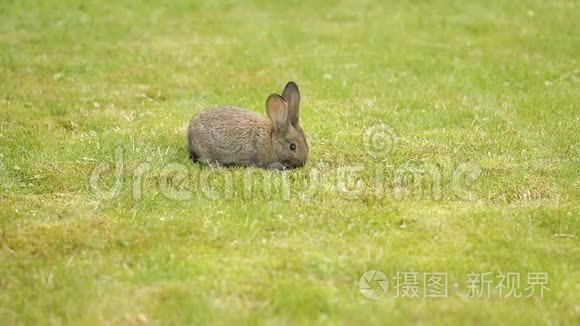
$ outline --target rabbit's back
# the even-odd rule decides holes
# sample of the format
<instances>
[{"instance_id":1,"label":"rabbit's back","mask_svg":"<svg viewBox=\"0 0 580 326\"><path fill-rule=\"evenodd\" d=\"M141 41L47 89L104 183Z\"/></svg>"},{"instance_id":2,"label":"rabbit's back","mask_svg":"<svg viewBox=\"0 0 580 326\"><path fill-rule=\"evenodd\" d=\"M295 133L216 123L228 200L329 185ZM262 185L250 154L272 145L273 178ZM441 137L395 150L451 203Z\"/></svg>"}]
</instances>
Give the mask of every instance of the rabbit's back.
<instances>
[{"instance_id":1,"label":"rabbit's back","mask_svg":"<svg viewBox=\"0 0 580 326\"><path fill-rule=\"evenodd\" d=\"M254 112L241 108L229 106L219 106L200 113L191 121L188 130L188 142L189 152L192 159L204 162L226 165L234 164L249 165L255 165L258 160L260 149L270 144L261 144L262 141L270 139L271 122Z\"/></svg>"}]
</instances>

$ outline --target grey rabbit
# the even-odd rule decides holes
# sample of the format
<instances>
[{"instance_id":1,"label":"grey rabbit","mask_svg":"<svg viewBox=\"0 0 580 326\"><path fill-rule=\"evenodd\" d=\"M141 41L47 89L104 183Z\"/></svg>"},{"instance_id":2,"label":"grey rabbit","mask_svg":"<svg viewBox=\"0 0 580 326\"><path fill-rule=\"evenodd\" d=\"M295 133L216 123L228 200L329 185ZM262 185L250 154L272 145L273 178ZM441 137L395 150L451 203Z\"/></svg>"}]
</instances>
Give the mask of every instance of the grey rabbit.
<instances>
[{"instance_id":1,"label":"grey rabbit","mask_svg":"<svg viewBox=\"0 0 580 326\"><path fill-rule=\"evenodd\" d=\"M213 164L228 166L234 165L241 166L249 166L283 170L301 167L306 163L309 150L305 136L299 122L300 91L296 83L289 81L285 87L281 95L273 94L267 98L266 105L267 119L256 113L242 108L229 106L220 106L209 109L200 113L193 118L189 124L187 134L189 155L192 160L212 165Z\"/></svg>"}]
</instances>

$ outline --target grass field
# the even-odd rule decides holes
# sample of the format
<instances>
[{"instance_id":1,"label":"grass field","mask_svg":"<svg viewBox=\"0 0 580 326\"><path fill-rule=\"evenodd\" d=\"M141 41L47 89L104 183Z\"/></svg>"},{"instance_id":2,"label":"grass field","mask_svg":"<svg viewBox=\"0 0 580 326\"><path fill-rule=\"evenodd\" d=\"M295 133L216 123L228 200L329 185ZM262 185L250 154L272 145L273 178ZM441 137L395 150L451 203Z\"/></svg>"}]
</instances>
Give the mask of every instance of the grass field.
<instances>
[{"instance_id":1,"label":"grass field","mask_svg":"<svg viewBox=\"0 0 580 326\"><path fill-rule=\"evenodd\" d=\"M579 189L580 11L579 1L364 1L159 1L4 1L0 5L0 324L224 324L241 321L245 324L352 324L363 321L372 324L578 324L580 320L580 193ZM287 80L296 80L302 91L301 121L311 149L305 168L284 172L237 168L211 169L188 162L184 126L195 113L215 104L236 104L263 113L266 96L281 91ZM381 270L389 280L389 289L381 298L369 299L359 291L359 278L369 270ZM447 297L426 297L435 288L428 275L444 272ZM509 298L500 285L508 272L514 291ZM534 275L548 277L534 285ZM549 288L540 296L541 283Z\"/></svg>"}]
</instances>

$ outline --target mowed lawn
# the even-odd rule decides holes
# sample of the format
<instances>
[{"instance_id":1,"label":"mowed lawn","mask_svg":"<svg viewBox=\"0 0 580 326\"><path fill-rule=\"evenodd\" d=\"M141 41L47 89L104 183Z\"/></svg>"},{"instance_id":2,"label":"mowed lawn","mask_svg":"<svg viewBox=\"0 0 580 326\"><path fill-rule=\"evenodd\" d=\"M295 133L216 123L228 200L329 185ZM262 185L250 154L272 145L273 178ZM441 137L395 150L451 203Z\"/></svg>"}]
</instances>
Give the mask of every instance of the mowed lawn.
<instances>
[{"instance_id":1,"label":"mowed lawn","mask_svg":"<svg viewBox=\"0 0 580 326\"><path fill-rule=\"evenodd\" d=\"M0 324L227 324L233 322L265 324L396 324L402 322L417 324L577 324L580 320L580 204L579 200L580 4L572 0L539 1L282 1L0 1ZM301 122L310 146L309 162L303 169L284 172L237 168L207 168L188 161L184 130L190 117L209 106L234 103L263 114L267 95L280 91L288 80L296 80L302 91ZM369 299L359 290L359 278L370 269L384 272L390 284L384 297ZM432 282L431 273L440 273L440 282ZM376 278L368 287L378 288Z\"/></svg>"}]
</instances>

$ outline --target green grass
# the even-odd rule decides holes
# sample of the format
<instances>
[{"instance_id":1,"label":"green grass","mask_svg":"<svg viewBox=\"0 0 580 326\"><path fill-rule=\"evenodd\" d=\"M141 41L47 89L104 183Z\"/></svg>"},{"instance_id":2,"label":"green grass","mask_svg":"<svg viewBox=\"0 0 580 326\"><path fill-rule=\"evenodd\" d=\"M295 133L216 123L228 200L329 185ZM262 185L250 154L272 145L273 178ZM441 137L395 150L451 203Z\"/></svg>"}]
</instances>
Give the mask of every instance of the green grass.
<instances>
[{"instance_id":1,"label":"green grass","mask_svg":"<svg viewBox=\"0 0 580 326\"><path fill-rule=\"evenodd\" d=\"M578 1L417 1L384 3L379 1L249 1L239 2L133 1L23 1L0 2L0 315L0 324L171 324L243 322L247 324L353 324L357 322L432 324L577 324L580 320L579 200L580 8ZM188 162L185 141L185 125L194 114L214 104L237 104L262 113L267 95L280 90L288 80L297 80L302 92L301 120L312 152L305 168L283 173L240 168L211 170ZM527 272L548 272L550 292L528 298L501 298L494 288L490 298L467 299L469 273L521 273L521 289L527 287ZM393 280L397 272L447 272L449 298L396 298ZM385 297L370 301L359 292L358 283L364 271L381 269L392 283ZM115 183L115 153L122 154L120 191L105 199L91 185L91 174L102 171L94 184L101 190ZM391 129L386 138L370 137L383 124ZM271 194L260 191L263 184L272 186Z\"/></svg>"}]
</instances>

